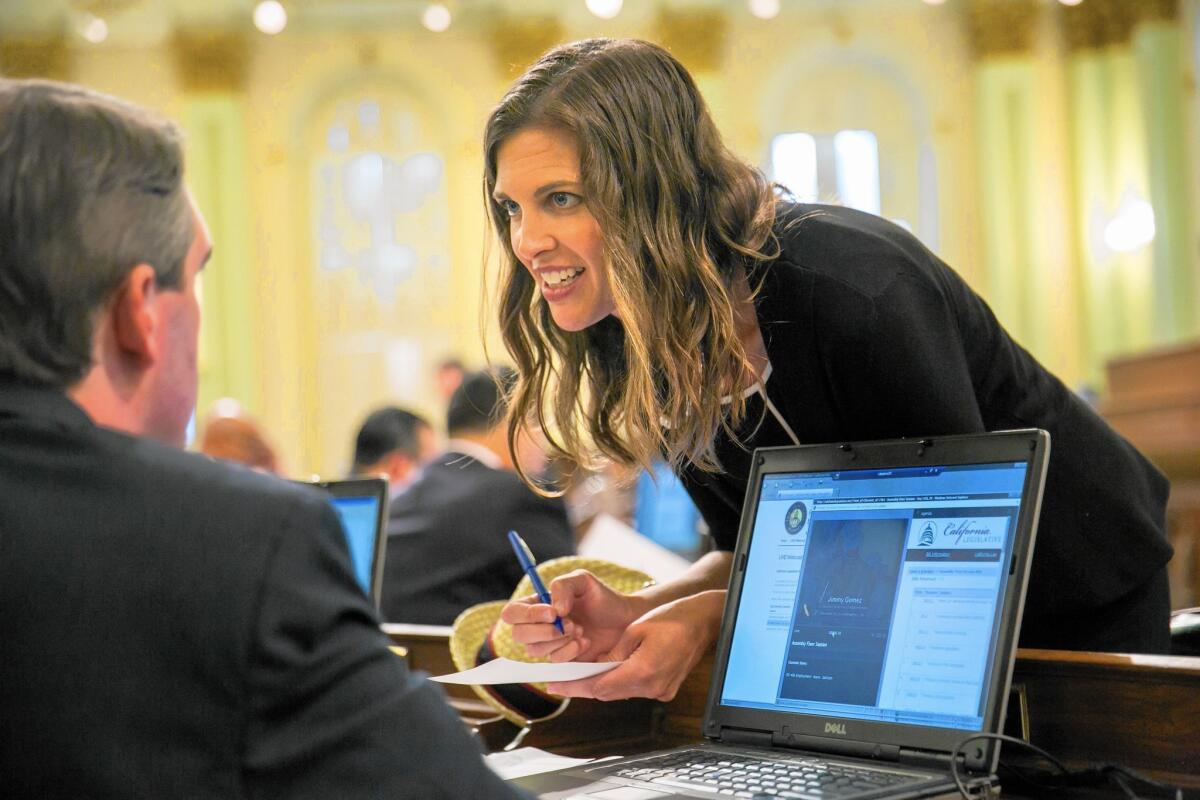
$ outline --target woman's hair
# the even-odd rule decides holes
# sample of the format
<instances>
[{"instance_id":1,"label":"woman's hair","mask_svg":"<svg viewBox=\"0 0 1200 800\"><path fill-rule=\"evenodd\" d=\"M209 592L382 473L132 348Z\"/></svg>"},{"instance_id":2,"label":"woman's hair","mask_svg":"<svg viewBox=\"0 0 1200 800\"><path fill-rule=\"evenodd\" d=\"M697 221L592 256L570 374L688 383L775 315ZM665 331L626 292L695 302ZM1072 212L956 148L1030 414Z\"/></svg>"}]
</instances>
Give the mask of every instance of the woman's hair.
<instances>
[{"instance_id":1,"label":"woman's hair","mask_svg":"<svg viewBox=\"0 0 1200 800\"><path fill-rule=\"evenodd\" d=\"M742 390L749 384L746 351L735 330L735 280L749 264L774 257L778 246L772 234L776 199L769 180L727 151L690 74L660 46L637 40L590 39L553 48L519 78L490 115L485 132L485 201L503 251L499 324L518 371L509 428L510 449L523 425L541 426L552 449L577 465L588 466L598 454L625 465L648 465L657 456L676 466L688 459L704 470L719 470L712 446L721 429L730 435L746 413ZM562 131L577 145L586 207L600 226L616 315L574 333L557 328L531 277L512 251L508 216L491 198L497 179L497 150L512 134L533 127ZM733 397L730 406L722 406L722 394Z\"/></svg>"}]
</instances>

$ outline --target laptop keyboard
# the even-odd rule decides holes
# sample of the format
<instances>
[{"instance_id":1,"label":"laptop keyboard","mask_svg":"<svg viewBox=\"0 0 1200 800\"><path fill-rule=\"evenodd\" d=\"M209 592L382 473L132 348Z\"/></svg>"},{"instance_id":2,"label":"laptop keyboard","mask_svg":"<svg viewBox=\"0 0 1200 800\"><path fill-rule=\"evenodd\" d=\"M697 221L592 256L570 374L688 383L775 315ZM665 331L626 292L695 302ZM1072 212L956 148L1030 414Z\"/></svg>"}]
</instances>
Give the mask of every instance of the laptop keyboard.
<instances>
[{"instance_id":1,"label":"laptop keyboard","mask_svg":"<svg viewBox=\"0 0 1200 800\"><path fill-rule=\"evenodd\" d=\"M848 764L760 759L719 753L685 751L636 761L612 773L622 777L724 797L741 797L772 796L784 798L818 798L828 800L882 789L903 783L925 780L920 776L863 768Z\"/></svg>"}]
</instances>

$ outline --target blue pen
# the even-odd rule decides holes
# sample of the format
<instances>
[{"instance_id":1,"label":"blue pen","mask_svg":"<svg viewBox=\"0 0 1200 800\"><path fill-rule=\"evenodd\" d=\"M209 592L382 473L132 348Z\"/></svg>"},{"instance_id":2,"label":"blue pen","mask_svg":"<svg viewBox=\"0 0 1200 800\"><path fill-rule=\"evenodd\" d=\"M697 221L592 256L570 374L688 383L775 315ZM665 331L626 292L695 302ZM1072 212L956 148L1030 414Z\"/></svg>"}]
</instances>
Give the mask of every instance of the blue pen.
<instances>
[{"instance_id":1,"label":"blue pen","mask_svg":"<svg viewBox=\"0 0 1200 800\"><path fill-rule=\"evenodd\" d=\"M515 530L509 530L508 538L522 569L529 578L537 595L541 601L547 605L551 604L551 596L537 573L535 561L531 551ZM557 616L553 623L560 633L565 633L561 620Z\"/></svg>"}]
</instances>

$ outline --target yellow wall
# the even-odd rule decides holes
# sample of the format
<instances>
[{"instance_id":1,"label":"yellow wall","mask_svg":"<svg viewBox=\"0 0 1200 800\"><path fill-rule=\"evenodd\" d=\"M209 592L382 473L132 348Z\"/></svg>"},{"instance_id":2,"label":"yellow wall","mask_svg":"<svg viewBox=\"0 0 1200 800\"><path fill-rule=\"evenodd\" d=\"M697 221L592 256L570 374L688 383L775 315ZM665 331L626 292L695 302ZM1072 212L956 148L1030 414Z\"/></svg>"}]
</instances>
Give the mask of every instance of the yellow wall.
<instances>
[{"instance_id":1,"label":"yellow wall","mask_svg":"<svg viewBox=\"0 0 1200 800\"><path fill-rule=\"evenodd\" d=\"M190 168L202 209L214 224L217 252L205 290L208 331L204 332L203 401L233 391L262 420L292 474L337 474L345 467L353 431L368 409L396 400L439 420L441 413L432 383L432 364L449 353L479 364L483 357L479 320L486 225L481 199L479 143L484 119L510 78L496 54L512 48L494 14L473 21L462 3L451 31L435 35L413 24L304 24L302 7L285 33L271 38L249 30L248 68L236 87L210 94L185 89L167 40L140 45L72 43L71 79L156 107L191 128ZM1100 373L1091 338L1114 333L1088 333L1074 226L1075 191L1067 61L1052 7L1041 13L1026 75L1033 94L1026 172L1035 199L1025 273L1006 274L987 258L982 180L986 150L977 103L980 73L962 3L933 7L916 3L786 6L780 18L765 22L752 18L741 3L729 3L701 61L689 61L731 146L745 159L765 165L772 134L799 129L825 133L852 127L870 127L880 141L883 213L902 218L995 305L1003 323L1070 384ZM312 201L315 132L335 101L372 88L411 104L427 136L445 156L446 262L442 278L426 275L403 286L399 297L381 302L346 275L326 276L317 269ZM563 40L598 34L654 37L664 30L655 4L631 2L617 20L603 23L565 4L557 28ZM329 333L377 332L379 342L418 342L416 371L400 386L380 356L348 356L325 341ZM1144 312L1126 337L1100 347L1104 353L1148 343ZM1186 52L1194 77L1196 0L1184 0ZM1197 124L1193 77L1189 123Z\"/></svg>"}]
</instances>

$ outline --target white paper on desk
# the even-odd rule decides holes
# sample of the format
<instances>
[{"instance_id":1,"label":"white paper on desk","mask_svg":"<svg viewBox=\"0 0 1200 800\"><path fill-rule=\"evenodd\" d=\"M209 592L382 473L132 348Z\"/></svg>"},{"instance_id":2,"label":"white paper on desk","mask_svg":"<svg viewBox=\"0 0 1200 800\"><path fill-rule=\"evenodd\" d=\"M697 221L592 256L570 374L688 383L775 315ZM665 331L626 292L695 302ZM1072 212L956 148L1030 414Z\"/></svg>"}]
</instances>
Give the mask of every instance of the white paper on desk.
<instances>
[{"instance_id":1,"label":"white paper on desk","mask_svg":"<svg viewBox=\"0 0 1200 800\"><path fill-rule=\"evenodd\" d=\"M524 747L508 752L496 752L484 756L485 763L503 779L507 780L590 763L594 759L586 758L573 758L557 755L532 747Z\"/></svg>"},{"instance_id":2,"label":"white paper on desk","mask_svg":"<svg viewBox=\"0 0 1200 800\"><path fill-rule=\"evenodd\" d=\"M677 554L660 545L618 519L606 513L600 513L594 519L578 546L578 555L606 560L643 571L661 583L674 579L691 567L691 563Z\"/></svg>"},{"instance_id":3,"label":"white paper on desk","mask_svg":"<svg viewBox=\"0 0 1200 800\"><path fill-rule=\"evenodd\" d=\"M615 668L624 662L587 662L533 663L521 662L503 658L497 658L482 665L468 670L430 678L434 681L452 684L485 685L523 683L564 682L590 677Z\"/></svg>"}]
</instances>

